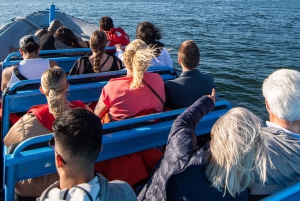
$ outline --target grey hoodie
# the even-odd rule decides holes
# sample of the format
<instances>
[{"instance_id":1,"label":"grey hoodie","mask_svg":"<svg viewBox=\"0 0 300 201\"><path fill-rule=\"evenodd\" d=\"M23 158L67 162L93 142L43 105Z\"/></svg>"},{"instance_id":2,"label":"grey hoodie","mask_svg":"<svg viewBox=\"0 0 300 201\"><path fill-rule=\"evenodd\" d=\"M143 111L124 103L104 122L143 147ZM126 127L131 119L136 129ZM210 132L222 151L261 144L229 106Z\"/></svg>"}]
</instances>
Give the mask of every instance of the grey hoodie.
<instances>
[{"instance_id":1,"label":"grey hoodie","mask_svg":"<svg viewBox=\"0 0 300 201\"><path fill-rule=\"evenodd\" d=\"M135 194L129 184L125 182L121 181L116 181L108 182L102 175L98 174L88 183L82 184L75 186L68 190L67 189L59 190L59 182L56 182L47 188L43 193L40 198L37 199L37 201L45 201L47 198L47 201L55 200L55 201L59 200L78 201L136 201L137 199Z\"/></svg>"},{"instance_id":2,"label":"grey hoodie","mask_svg":"<svg viewBox=\"0 0 300 201\"><path fill-rule=\"evenodd\" d=\"M270 163L267 164L267 180L264 187L260 182L259 179L256 179L254 184L250 185L250 194L255 195L268 195L277 192L282 189L292 185L299 181L300 181L300 140L287 133L283 130L279 128L265 127L263 130L263 134L266 145L269 152L271 161L275 167L273 169Z\"/></svg>"}]
</instances>

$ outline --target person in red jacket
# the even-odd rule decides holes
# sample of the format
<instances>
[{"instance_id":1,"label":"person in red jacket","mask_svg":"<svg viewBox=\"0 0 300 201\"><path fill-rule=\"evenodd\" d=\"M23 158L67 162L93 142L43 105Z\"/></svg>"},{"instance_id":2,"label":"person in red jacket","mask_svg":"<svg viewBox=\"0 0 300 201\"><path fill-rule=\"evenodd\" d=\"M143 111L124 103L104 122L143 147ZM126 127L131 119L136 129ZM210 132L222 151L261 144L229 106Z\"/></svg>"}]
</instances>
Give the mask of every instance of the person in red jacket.
<instances>
[{"instance_id":1,"label":"person in red jacket","mask_svg":"<svg viewBox=\"0 0 300 201\"><path fill-rule=\"evenodd\" d=\"M105 32L108 40L109 42L108 41L107 47L112 47L116 45L117 44L121 44L122 46L126 46L130 43L130 39L129 37L122 28L118 27L119 28L114 28L113 20L108 16L104 16L99 20L100 30L101 30ZM110 53L114 53L117 51L113 50L106 51Z\"/></svg>"}]
</instances>

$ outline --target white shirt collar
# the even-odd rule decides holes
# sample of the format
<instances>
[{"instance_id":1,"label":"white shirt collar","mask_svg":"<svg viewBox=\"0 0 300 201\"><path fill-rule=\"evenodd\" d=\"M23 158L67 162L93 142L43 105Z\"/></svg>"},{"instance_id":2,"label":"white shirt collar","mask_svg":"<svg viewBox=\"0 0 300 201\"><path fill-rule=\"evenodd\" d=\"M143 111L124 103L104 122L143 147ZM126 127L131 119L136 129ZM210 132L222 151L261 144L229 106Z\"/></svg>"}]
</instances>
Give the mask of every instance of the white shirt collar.
<instances>
[{"instance_id":1,"label":"white shirt collar","mask_svg":"<svg viewBox=\"0 0 300 201\"><path fill-rule=\"evenodd\" d=\"M284 128L277 124L267 121L266 122L267 127L271 127L281 129L287 133L287 134L292 135L292 136L298 138L296 139L300 139L300 134L295 133L288 130Z\"/></svg>"}]
</instances>

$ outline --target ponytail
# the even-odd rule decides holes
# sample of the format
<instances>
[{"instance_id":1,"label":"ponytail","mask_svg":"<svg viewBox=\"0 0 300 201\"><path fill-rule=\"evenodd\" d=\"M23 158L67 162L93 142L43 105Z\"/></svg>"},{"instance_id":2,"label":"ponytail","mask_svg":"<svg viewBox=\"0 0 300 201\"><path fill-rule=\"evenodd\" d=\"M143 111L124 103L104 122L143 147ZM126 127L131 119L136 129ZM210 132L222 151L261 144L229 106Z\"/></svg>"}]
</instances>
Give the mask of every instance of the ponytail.
<instances>
[{"instance_id":1,"label":"ponytail","mask_svg":"<svg viewBox=\"0 0 300 201\"><path fill-rule=\"evenodd\" d=\"M57 91L54 89L50 89L48 97L49 101L48 103L49 107L49 110L54 116L56 118L62 114L65 111L69 109L70 109L70 103L67 101L65 93L66 93L67 88L61 92Z\"/></svg>"},{"instance_id":2,"label":"ponytail","mask_svg":"<svg viewBox=\"0 0 300 201\"><path fill-rule=\"evenodd\" d=\"M49 111L53 114L55 118L56 118L65 111L69 109L70 109L70 104L66 98L66 92L68 88L67 77L66 72L65 74L64 70L59 67L53 67L44 72L41 79L41 84L44 92L48 98Z\"/></svg>"},{"instance_id":3,"label":"ponytail","mask_svg":"<svg viewBox=\"0 0 300 201\"><path fill-rule=\"evenodd\" d=\"M107 43L107 38L105 32L101 31L102 30L97 30L92 33L90 41L91 48L94 54L95 52L96 54L96 55L94 59L93 66L93 71L96 73L100 72L102 67L101 68L100 62L101 64L101 57L105 51L105 50Z\"/></svg>"},{"instance_id":4,"label":"ponytail","mask_svg":"<svg viewBox=\"0 0 300 201\"><path fill-rule=\"evenodd\" d=\"M147 46L147 44L143 41L139 39L137 39L133 41L126 47L124 54L124 64L127 69L128 70L132 72L132 81L130 85L130 90L132 90L138 88L142 85L142 82L144 74L148 68L152 59L155 58L154 51L155 53L155 49L153 49Z\"/></svg>"},{"instance_id":5,"label":"ponytail","mask_svg":"<svg viewBox=\"0 0 300 201\"><path fill-rule=\"evenodd\" d=\"M130 87L131 91L133 89L139 88L142 84L143 76L144 76L144 72L146 72L149 66L152 59L152 58L156 57L154 55L154 49L148 48L137 50L133 58L132 63L132 77L133 77Z\"/></svg>"}]
</instances>

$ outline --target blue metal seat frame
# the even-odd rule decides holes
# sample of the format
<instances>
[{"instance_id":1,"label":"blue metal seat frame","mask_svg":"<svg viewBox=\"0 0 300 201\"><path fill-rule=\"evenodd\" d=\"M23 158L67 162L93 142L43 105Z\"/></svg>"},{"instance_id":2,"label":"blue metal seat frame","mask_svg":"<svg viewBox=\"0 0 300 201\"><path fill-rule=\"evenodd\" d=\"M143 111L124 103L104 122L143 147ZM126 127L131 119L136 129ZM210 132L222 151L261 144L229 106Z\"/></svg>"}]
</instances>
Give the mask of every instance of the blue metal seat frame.
<instances>
[{"instance_id":1,"label":"blue metal seat frame","mask_svg":"<svg viewBox=\"0 0 300 201\"><path fill-rule=\"evenodd\" d=\"M91 48L75 48L71 49L51 50L41 50L39 53L41 57L45 56L47 57L46 58L57 62L59 66L65 70L67 72L69 72L76 60L83 56L81 55L72 55L74 56L68 55L62 55L65 53L74 53L87 52L87 53L91 52ZM20 52L14 52L7 56L7 57L3 62L2 70L7 67L9 67L19 63L22 59ZM114 47L106 47L106 50L113 50L116 48ZM60 55L55 55L47 56L47 55L51 54L62 54Z\"/></svg>"},{"instance_id":2,"label":"blue metal seat frame","mask_svg":"<svg viewBox=\"0 0 300 201\"><path fill-rule=\"evenodd\" d=\"M53 135L49 134L28 139L18 145L12 154L5 155L5 182L4 186L5 190L5 200L13 200L15 182L26 179L56 172L54 158L54 152L48 147L40 148L32 150L22 151L25 148L33 144L48 141ZM104 135L103 138L103 150L99 155L97 161L100 161L132 153L166 144L173 120L169 120L167 121L161 122L127 130L120 131ZM203 118L197 127L195 131L198 135L209 133L213 125L218 118L232 108L228 101L220 101L216 103L217 110L210 113ZM180 109L171 111L134 118L116 122L109 123L103 125L104 130L110 129L115 127L134 124L160 118L176 116L182 113L185 109Z\"/></svg>"}]
</instances>

